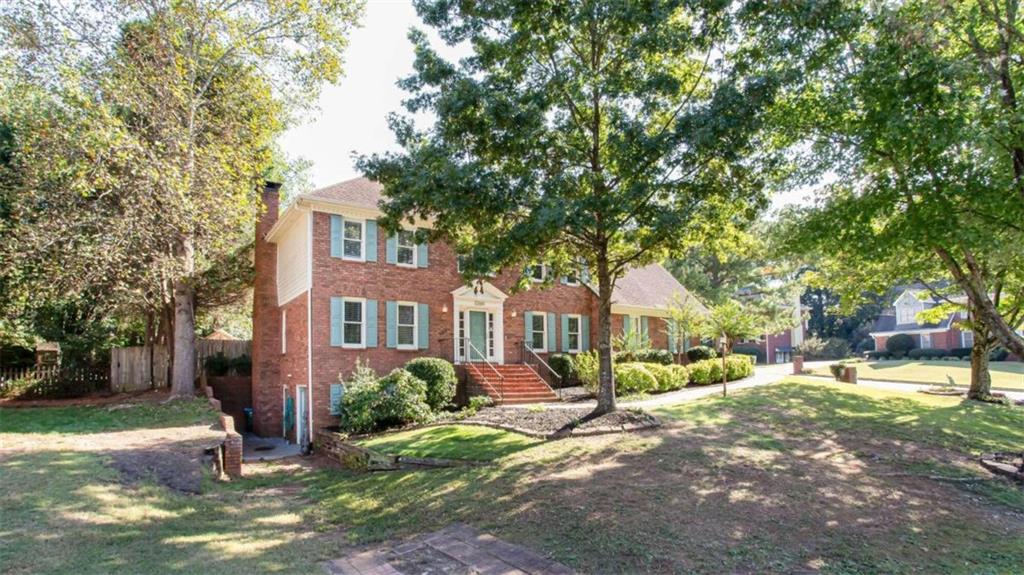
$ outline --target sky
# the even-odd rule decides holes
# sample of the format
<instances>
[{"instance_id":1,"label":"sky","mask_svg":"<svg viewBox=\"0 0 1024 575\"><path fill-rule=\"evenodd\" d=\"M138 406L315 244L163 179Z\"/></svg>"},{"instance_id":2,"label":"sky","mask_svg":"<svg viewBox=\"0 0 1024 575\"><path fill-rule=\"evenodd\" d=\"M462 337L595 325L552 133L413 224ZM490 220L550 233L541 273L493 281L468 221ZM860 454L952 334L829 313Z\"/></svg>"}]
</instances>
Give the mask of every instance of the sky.
<instances>
[{"instance_id":1,"label":"sky","mask_svg":"<svg viewBox=\"0 0 1024 575\"><path fill-rule=\"evenodd\" d=\"M405 94L395 83L412 72L414 53L406 34L412 26L423 28L441 54L450 59L465 55L466 49L447 47L422 23L409 0L368 0L361 27L352 33L346 58L345 75L337 85L328 86L323 90L316 109L306 114L304 120L285 133L281 141L284 151L292 158L303 158L311 162L308 178L315 189L360 176L354 165L353 153L368 154L399 149L385 120L390 112L402 112L401 102ZM808 202L809 189L802 189L778 195L772 201L773 210L787 204Z\"/></svg>"}]
</instances>

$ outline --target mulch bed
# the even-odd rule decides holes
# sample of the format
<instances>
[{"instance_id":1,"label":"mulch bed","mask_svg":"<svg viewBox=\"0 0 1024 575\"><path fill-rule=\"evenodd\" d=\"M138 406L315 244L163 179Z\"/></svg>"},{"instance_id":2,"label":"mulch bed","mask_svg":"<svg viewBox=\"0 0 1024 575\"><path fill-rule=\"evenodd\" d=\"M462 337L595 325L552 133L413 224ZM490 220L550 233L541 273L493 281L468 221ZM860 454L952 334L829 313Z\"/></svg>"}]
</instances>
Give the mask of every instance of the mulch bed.
<instances>
[{"instance_id":1,"label":"mulch bed","mask_svg":"<svg viewBox=\"0 0 1024 575\"><path fill-rule=\"evenodd\" d=\"M477 414L456 423L474 424L517 432L528 436L546 439L554 439L572 436L587 436L655 428L661 425L660 420L648 413L637 410L621 410L594 418L589 418L592 408L575 408L571 409L549 408L541 410L507 407L482 408Z\"/></svg>"}]
</instances>

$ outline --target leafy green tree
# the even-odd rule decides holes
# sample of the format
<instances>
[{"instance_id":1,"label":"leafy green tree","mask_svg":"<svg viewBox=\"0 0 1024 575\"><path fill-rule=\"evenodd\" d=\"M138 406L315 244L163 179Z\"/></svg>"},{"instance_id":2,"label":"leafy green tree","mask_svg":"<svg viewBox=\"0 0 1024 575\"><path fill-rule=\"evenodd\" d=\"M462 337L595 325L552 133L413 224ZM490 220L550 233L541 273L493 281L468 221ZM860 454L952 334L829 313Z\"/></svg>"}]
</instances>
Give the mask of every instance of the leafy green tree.
<instances>
[{"instance_id":1,"label":"leafy green tree","mask_svg":"<svg viewBox=\"0 0 1024 575\"><path fill-rule=\"evenodd\" d=\"M740 220L730 222L716 230L702 243L688 247L679 257L671 258L665 263L666 267L682 284L709 303L721 303L735 296L743 288L762 287L767 279L763 269L769 264L759 230L748 229L751 223Z\"/></svg>"},{"instance_id":2,"label":"leafy green tree","mask_svg":"<svg viewBox=\"0 0 1024 575\"><path fill-rule=\"evenodd\" d=\"M847 17L863 24L844 51L830 59L835 64L816 69L809 83L817 87L787 101L793 107L787 115L812 144L815 159L840 177L823 191L823 203L807 213L791 241L795 252L818 252L826 256L820 269L825 285L836 286L851 303L859 300L866 289L882 294L891 285L917 279L949 279L969 298L975 320L1014 353L1024 354L1024 338L1015 332L1024 320L1024 159L1024 132L1016 95L1022 72L1021 29L1015 1L921 2L854 4Z\"/></svg>"},{"instance_id":3,"label":"leafy green tree","mask_svg":"<svg viewBox=\"0 0 1024 575\"><path fill-rule=\"evenodd\" d=\"M433 222L429 237L447 237L465 257L464 274L471 279L496 269L540 260L552 263L556 275L573 272L582 259L597 290L597 348L600 360L599 414L615 409L611 330L611 297L614 284L630 267L658 260L705 240L742 213L749 219L763 203L761 171L772 145L760 139L762 120L780 84L793 75L780 36L766 29L779 23L788 7L765 19L766 4L666 1L641 4L586 0L572 3L507 0L483 3L418 0L417 12L447 43L471 45L474 54L455 63L442 59L419 30L410 34L416 50L415 73L400 84L411 93L405 104L410 117L391 117L392 128L404 151L362 158L358 166L385 186L384 225L392 228L405 218L418 215ZM430 111L437 121L429 128L417 129L411 115ZM780 50L761 49L774 41Z\"/></svg>"},{"instance_id":4,"label":"leafy green tree","mask_svg":"<svg viewBox=\"0 0 1024 575\"><path fill-rule=\"evenodd\" d=\"M202 0L140 2L117 0L86 7L45 0L30 6L18 3L0 8L0 44L11 74L4 76L4 115L12 120L17 142L13 166L19 182L14 209L19 224L13 240L2 248L38 286L47 283L56 290L75 291L102 286L128 309L159 309L172 329L172 391L179 396L193 393L195 314L199 290L232 282L210 282L211 270L233 260L248 239L258 208L258 186L272 162L273 139L283 128L293 105L315 99L323 82L339 78L346 33L355 22L361 5L351 0L315 0L307 2L248 0L227 3Z\"/></svg>"},{"instance_id":5,"label":"leafy green tree","mask_svg":"<svg viewBox=\"0 0 1024 575\"><path fill-rule=\"evenodd\" d=\"M695 297L689 294L685 297L675 293L667 306L669 317L669 331L667 335L669 343L669 348L677 355L677 362L681 362L682 356L686 350L688 339L695 336L700 337L704 319L708 312L706 306Z\"/></svg>"},{"instance_id":6,"label":"leafy green tree","mask_svg":"<svg viewBox=\"0 0 1024 575\"><path fill-rule=\"evenodd\" d=\"M721 349L723 397L727 396L727 376L726 359L735 342L744 340L757 336L760 332L759 320L756 313L734 300L729 300L711 307L703 322L702 334L719 340L721 344Z\"/></svg>"}]
</instances>

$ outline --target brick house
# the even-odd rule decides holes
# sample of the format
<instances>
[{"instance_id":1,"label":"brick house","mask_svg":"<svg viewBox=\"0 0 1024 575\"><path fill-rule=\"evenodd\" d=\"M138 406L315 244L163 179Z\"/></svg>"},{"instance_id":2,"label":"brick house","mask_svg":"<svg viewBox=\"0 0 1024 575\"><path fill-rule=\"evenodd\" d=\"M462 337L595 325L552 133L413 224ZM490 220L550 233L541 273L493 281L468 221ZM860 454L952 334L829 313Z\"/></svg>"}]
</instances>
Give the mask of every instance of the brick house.
<instances>
[{"instance_id":1,"label":"brick house","mask_svg":"<svg viewBox=\"0 0 1024 575\"><path fill-rule=\"evenodd\" d=\"M266 210L256 229L253 325L253 407L256 433L265 436L282 436L306 444L315 429L337 423L331 407L343 391L338 375L347 377L359 358L382 374L418 356L442 357L456 364L463 384L509 403L556 399L547 382L553 381L544 364L551 353L588 351L596 337L596 297L592 287L574 278L547 278L548 269L542 265L526 268L534 289L511 293L524 270L507 270L467 285L459 273L457 257L451 247L442 242L416 245L411 229L388 237L377 225L381 186L362 177L299 196L289 207L279 214L279 185L268 185L263 194ZM613 296L613 333L645 333L654 347L669 348L667 306L674 296L686 297L685 289L659 264L633 269L619 281Z\"/></svg>"},{"instance_id":2,"label":"brick house","mask_svg":"<svg viewBox=\"0 0 1024 575\"><path fill-rule=\"evenodd\" d=\"M904 288L895 300L892 308L882 313L875 321L869 333L874 340L876 350L884 350L888 339L897 334L907 334L913 337L919 349L939 349L968 348L973 345L973 333L969 330L960 331L955 322L960 317L965 317L966 312L950 312L939 323L920 323L917 319L917 314L940 304L927 290Z\"/></svg>"}]
</instances>

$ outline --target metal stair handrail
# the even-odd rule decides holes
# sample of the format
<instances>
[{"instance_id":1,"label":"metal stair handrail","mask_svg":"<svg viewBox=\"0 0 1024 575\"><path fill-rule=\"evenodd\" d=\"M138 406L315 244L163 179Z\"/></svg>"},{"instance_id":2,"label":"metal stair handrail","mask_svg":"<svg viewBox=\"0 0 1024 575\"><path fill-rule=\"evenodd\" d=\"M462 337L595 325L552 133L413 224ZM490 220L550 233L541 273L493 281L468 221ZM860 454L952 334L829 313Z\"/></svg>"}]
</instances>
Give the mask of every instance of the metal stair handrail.
<instances>
[{"instance_id":1,"label":"metal stair handrail","mask_svg":"<svg viewBox=\"0 0 1024 575\"><path fill-rule=\"evenodd\" d=\"M558 380L557 395L560 401L562 398L562 388L564 384L562 376L556 372L552 367L529 346L525 340L523 340L522 345L524 351L521 355L523 360L522 363L528 367L533 368L526 361L526 352L529 352L539 363L545 367L552 376Z\"/></svg>"},{"instance_id":2,"label":"metal stair handrail","mask_svg":"<svg viewBox=\"0 0 1024 575\"><path fill-rule=\"evenodd\" d=\"M473 356L472 351L475 351L481 360L497 375L499 387L498 389L499 401L503 400L504 375L487 359L486 355L480 352L480 350L475 347L469 338L459 338L467 345L466 349L471 353L467 353L468 358L463 358L468 364L480 363L472 360Z\"/></svg>"}]
</instances>

